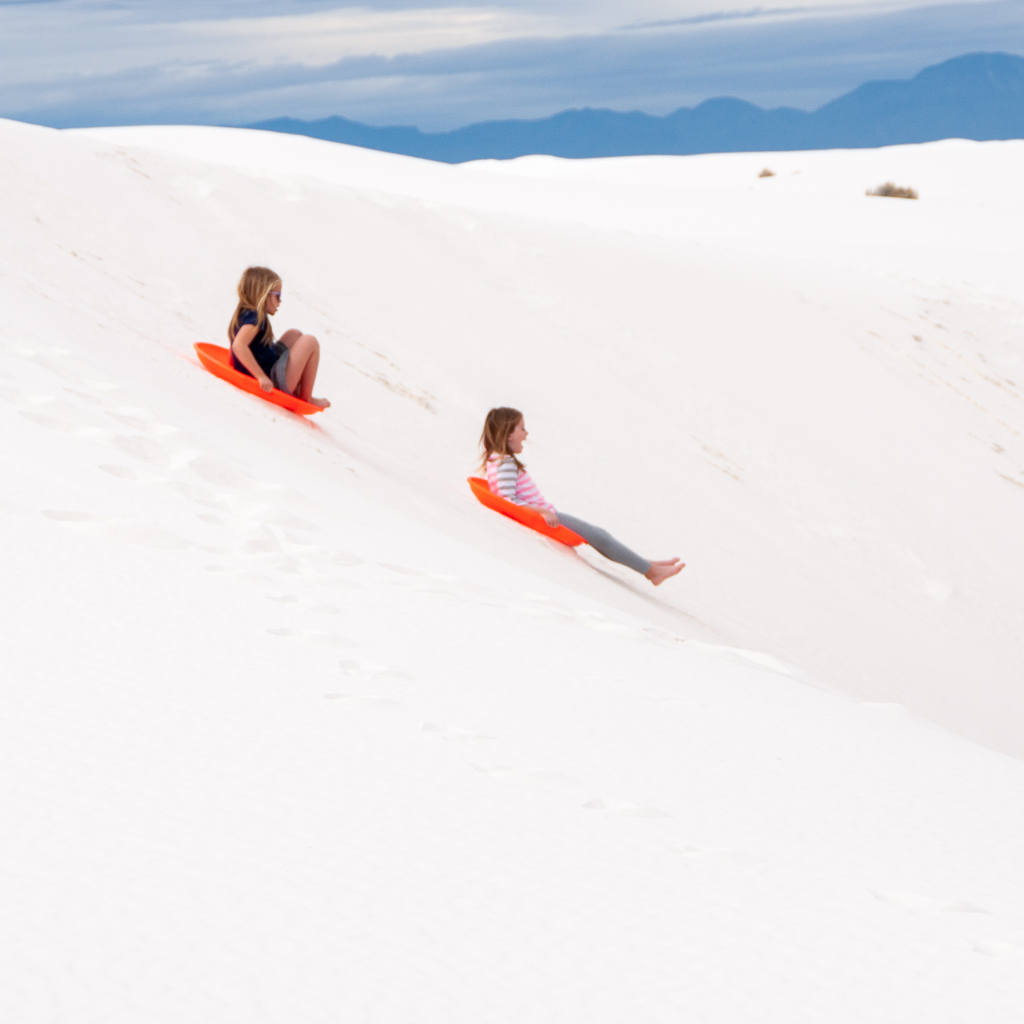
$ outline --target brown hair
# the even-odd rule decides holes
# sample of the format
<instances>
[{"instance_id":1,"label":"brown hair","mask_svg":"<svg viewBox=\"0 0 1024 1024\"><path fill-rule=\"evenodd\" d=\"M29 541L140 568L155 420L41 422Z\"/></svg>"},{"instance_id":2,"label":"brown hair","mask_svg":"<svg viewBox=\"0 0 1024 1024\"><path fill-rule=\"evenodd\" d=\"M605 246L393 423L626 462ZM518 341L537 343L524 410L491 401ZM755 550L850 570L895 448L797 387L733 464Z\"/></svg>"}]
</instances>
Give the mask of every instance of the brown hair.
<instances>
[{"instance_id":1,"label":"brown hair","mask_svg":"<svg viewBox=\"0 0 1024 1024\"><path fill-rule=\"evenodd\" d=\"M274 341L273 331L266 313L266 304L271 292L281 290L282 284L281 278L268 267L247 267L240 280L237 289L239 301L228 327L229 341L233 342L238 326L239 316L243 310L255 310L258 317L256 328L257 336L265 329L264 342L268 344Z\"/></svg>"},{"instance_id":2,"label":"brown hair","mask_svg":"<svg viewBox=\"0 0 1024 1024\"><path fill-rule=\"evenodd\" d=\"M483 455L481 466L485 468L489 459L492 454L511 457L520 471L525 468L523 463L517 458L516 454L508 450L508 437L522 420L524 415L518 410L507 406L490 409L486 417L480 440L480 444L483 449Z\"/></svg>"}]
</instances>

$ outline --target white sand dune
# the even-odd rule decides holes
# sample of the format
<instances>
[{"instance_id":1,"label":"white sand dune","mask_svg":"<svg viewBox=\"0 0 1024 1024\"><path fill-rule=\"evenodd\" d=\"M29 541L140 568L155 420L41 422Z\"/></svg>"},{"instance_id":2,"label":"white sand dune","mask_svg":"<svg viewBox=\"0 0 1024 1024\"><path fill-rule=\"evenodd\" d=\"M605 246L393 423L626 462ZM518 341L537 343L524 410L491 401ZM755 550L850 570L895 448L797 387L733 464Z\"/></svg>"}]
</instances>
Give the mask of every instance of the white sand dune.
<instances>
[{"instance_id":1,"label":"white sand dune","mask_svg":"<svg viewBox=\"0 0 1024 1024\"><path fill-rule=\"evenodd\" d=\"M4 1021L694 1021L709 1022L1018 1021L1024 1001L1024 765L1021 628L1024 617L1024 260L1016 241L1024 144L951 142L893 150L443 166L295 137L223 129L137 128L64 133L2 121L0 407L4 431L5 709L2 721ZM297 325L321 337L327 414L300 421L203 373L192 356L193 340L222 341L240 269L256 261L274 266L286 282L277 331ZM683 555L689 567L659 591L587 549L573 554L480 507L465 487L484 411L499 402L526 410L530 472L559 508L601 524L648 556ZM864 197L885 179L919 188L918 203Z\"/></svg>"}]
</instances>

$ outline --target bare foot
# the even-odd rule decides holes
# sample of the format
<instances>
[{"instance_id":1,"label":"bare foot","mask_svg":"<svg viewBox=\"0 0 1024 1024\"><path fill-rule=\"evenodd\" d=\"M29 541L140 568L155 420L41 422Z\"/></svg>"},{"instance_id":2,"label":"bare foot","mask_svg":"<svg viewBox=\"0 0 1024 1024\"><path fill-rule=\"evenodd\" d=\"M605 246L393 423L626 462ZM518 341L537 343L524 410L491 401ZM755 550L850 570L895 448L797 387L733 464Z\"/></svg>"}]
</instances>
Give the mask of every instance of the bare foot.
<instances>
[{"instance_id":1,"label":"bare foot","mask_svg":"<svg viewBox=\"0 0 1024 1024\"><path fill-rule=\"evenodd\" d=\"M652 560L651 565L666 566L674 565L681 560L677 557L667 560Z\"/></svg>"},{"instance_id":2,"label":"bare foot","mask_svg":"<svg viewBox=\"0 0 1024 1024\"><path fill-rule=\"evenodd\" d=\"M321 408L326 408L330 407L331 403L328 399L324 398L311 397L308 403Z\"/></svg>"},{"instance_id":3,"label":"bare foot","mask_svg":"<svg viewBox=\"0 0 1024 1024\"><path fill-rule=\"evenodd\" d=\"M652 563L650 568L645 576L654 586L658 586L670 578L678 574L685 567L685 563L677 563L679 564Z\"/></svg>"}]
</instances>

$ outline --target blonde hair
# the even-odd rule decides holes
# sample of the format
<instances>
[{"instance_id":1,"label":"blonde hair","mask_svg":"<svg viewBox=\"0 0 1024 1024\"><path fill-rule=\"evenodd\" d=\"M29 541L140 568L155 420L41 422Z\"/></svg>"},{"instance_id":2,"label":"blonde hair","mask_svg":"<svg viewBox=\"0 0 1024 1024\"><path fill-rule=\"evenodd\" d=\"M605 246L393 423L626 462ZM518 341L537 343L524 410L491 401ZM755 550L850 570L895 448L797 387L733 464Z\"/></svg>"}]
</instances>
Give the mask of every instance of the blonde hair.
<instances>
[{"instance_id":1,"label":"blonde hair","mask_svg":"<svg viewBox=\"0 0 1024 1024\"><path fill-rule=\"evenodd\" d=\"M523 419L523 415L519 410L509 407L498 407L490 410L486 416L480 442L483 452L481 466L485 468L492 453L512 458L518 468L521 472L525 467L515 454L508 449L508 437Z\"/></svg>"},{"instance_id":2,"label":"blonde hair","mask_svg":"<svg viewBox=\"0 0 1024 1024\"><path fill-rule=\"evenodd\" d=\"M282 290L282 279L270 268L255 266L246 268L237 286L239 301L228 327L229 341L233 341L238 329L239 317L243 310L255 310L258 317L256 327L257 336L265 329L264 342L268 344L274 341L273 331L266 313L266 304L271 292Z\"/></svg>"}]
</instances>

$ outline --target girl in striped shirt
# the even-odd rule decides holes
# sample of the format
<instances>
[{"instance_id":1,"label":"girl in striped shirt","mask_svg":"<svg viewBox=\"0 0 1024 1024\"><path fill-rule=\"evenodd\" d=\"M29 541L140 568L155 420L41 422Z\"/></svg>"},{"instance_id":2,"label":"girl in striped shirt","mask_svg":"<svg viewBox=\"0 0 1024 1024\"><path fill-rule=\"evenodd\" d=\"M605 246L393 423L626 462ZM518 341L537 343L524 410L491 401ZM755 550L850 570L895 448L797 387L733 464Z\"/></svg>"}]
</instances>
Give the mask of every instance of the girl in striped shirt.
<instances>
[{"instance_id":1,"label":"girl in striped shirt","mask_svg":"<svg viewBox=\"0 0 1024 1024\"><path fill-rule=\"evenodd\" d=\"M656 586L680 572L686 565L677 558L651 562L631 551L602 529L567 514L557 512L554 506L545 500L518 457L528 436L522 413L515 409L502 407L489 410L481 437L481 445L484 451L482 462L490 490L512 503L535 508L550 527L565 525L607 558L624 565L642 574Z\"/></svg>"}]
</instances>

